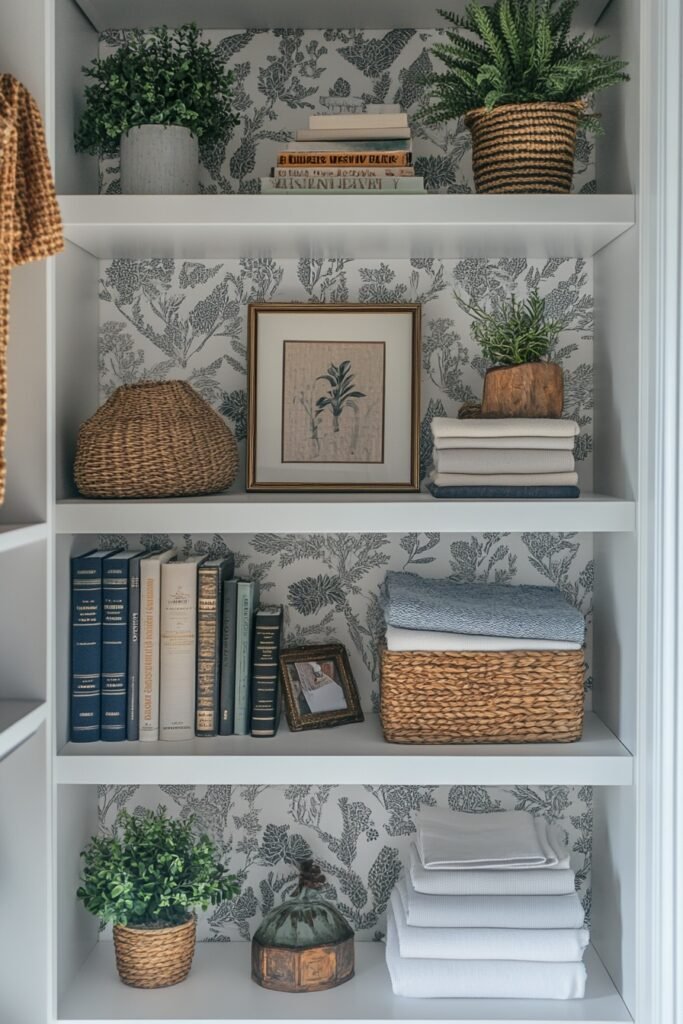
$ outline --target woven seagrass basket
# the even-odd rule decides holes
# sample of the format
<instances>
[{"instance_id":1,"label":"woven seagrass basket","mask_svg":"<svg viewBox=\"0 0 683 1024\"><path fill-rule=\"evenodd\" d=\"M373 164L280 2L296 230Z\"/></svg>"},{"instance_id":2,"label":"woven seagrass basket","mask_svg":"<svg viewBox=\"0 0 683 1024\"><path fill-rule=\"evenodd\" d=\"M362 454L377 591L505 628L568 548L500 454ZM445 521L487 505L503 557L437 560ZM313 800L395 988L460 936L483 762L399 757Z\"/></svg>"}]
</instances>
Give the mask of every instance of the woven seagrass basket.
<instances>
[{"instance_id":1,"label":"woven seagrass basket","mask_svg":"<svg viewBox=\"0 0 683 1024\"><path fill-rule=\"evenodd\" d=\"M171 986L183 981L190 972L196 944L196 917L193 913L185 923L164 928L137 928L114 925L113 934L117 969L122 982L132 987L150 989Z\"/></svg>"},{"instance_id":2,"label":"woven seagrass basket","mask_svg":"<svg viewBox=\"0 0 683 1024\"><path fill-rule=\"evenodd\" d=\"M119 387L95 414L80 427L74 471L76 485L82 496L94 498L149 498L186 496L215 493L227 489L234 481L238 466L238 451L233 434L218 413L185 381L173 380L164 382L147 382Z\"/></svg>"},{"instance_id":3,"label":"woven seagrass basket","mask_svg":"<svg viewBox=\"0 0 683 1024\"><path fill-rule=\"evenodd\" d=\"M584 699L584 651L436 652L392 652L384 650L382 654L381 694L381 718L385 739L390 742L407 744L569 742L581 739Z\"/></svg>"},{"instance_id":4,"label":"woven seagrass basket","mask_svg":"<svg viewBox=\"0 0 683 1024\"><path fill-rule=\"evenodd\" d=\"M547 102L503 105L492 109L480 108L469 111L463 120L472 137L472 156L475 187L478 193L568 193L572 186L578 119L585 106L583 101L555 103Z\"/></svg>"}]
</instances>

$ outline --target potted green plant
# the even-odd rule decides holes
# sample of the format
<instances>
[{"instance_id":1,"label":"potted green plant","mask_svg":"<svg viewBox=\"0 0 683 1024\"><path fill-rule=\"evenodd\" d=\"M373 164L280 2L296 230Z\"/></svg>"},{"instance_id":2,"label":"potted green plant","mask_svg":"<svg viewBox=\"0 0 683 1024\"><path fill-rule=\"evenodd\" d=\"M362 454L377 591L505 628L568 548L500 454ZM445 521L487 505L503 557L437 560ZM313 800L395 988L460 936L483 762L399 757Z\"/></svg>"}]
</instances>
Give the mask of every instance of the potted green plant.
<instances>
[{"instance_id":1,"label":"potted green plant","mask_svg":"<svg viewBox=\"0 0 683 1024\"><path fill-rule=\"evenodd\" d=\"M444 72L431 72L425 79L430 91L422 115L428 123L439 124L462 116L471 134L475 187L478 192L569 192L571 187L578 125L599 133L599 118L587 111L586 96L628 79L625 61L595 52L606 37L571 35L571 20L578 0L498 0L489 7L470 1L462 15L438 11L453 28L446 31L447 42L436 44L431 51L446 65Z\"/></svg>"},{"instance_id":2,"label":"potted green plant","mask_svg":"<svg viewBox=\"0 0 683 1024\"><path fill-rule=\"evenodd\" d=\"M84 866L77 895L87 910L103 922L112 924L117 968L121 979L125 984L140 988L158 988L180 983L190 972L196 940L196 906L203 909L234 897L239 891L238 882L220 861L213 843L206 835L195 835L193 817L183 821L167 817L166 807L161 806L155 811L145 811L133 816L123 809L117 817L113 836L94 836L82 854Z\"/></svg>"},{"instance_id":3,"label":"potted green plant","mask_svg":"<svg viewBox=\"0 0 683 1024\"><path fill-rule=\"evenodd\" d=\"M135 31L125 43L109 56L95 59L82 70L93 82L85 88L86 104L75 139L76 150L102 156L114 156L120 151L122 192L130 194L185 194L198 192L199 145L224 143L239 120L232 111L232 75L208 43L201 42L199 29L192 23L175 30L161 27L147 32Z\"/></svg>"},{"instance_id":4,"label":"potted green plant","mask_svg":"<svg viewBox=\"0 0 683 1024\"><path fill-rule=\"evenodd\" d=\"M468 303L456 293L456 299L461 308L473 318L471 327L472 337L480 347L485 358L491 364L485 375L481 408L481 415L487 417L542 417L559 418L563 410L563 376L561 366L550 361L549 357L563 324L548 318L545 301L534 289L524 301L512 297L489 312L476 305Z\"/></svg>"}]
</instances>

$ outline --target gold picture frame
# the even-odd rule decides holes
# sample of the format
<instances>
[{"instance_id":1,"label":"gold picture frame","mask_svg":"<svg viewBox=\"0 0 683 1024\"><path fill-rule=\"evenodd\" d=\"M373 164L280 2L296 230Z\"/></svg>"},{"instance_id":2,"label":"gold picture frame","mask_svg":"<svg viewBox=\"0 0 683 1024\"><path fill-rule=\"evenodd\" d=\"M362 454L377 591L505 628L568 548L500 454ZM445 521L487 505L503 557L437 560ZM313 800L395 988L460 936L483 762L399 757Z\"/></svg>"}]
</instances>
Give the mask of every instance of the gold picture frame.
<instances>
[{"instance_id":1,"label":"gold picture frame","mask_svg":"<svg viewBox=\"0 0 683 1024\"><path fill-rule=\"evenodd\" d=\"M335 492L416 492L420 490L419 463L421 336L421 305L417 303L251 303L248 312L248 413L246 491ZM301 385L302 373L306 376L307 391Z\"/></svg>"},{"instance_id":2,"label":"gold picture frame","mask_svg":"<svg viewBox=\"0 0 683 1024\"><path fill-rule=\"evenodd\" d=\"M291 732L322 728L365 721L357 688L352 674L346 650L339 642L318 645L309 645L282 651L279 660L280 676L288 724Z\"/></svg>"}]
</instances>

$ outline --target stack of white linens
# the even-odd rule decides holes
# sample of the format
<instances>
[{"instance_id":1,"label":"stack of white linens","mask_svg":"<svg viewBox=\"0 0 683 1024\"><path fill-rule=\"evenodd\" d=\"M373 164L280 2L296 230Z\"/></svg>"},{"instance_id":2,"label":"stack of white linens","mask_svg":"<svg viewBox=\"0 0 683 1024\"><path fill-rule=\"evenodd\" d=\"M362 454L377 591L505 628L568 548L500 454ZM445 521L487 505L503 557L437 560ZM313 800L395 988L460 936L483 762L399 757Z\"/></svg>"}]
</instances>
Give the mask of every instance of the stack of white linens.
<instances>
[{"instance_id":1,"label":"stack of white linens","mask_svg":"<svg viewBox=\"0 0 683 1024\"><path fill-rule=\"evenodd\" d=\"M392 895L388 910L386 957L394 994L413 997L559 999L583 998L587 973L582 958L589 939L566 848L545 822L522 810L479 814L449 812L439 816L432 811L419 820L417 842L411 847L409 864Z\"/></svg>"},{"instance_id":2,"label":"stack of white linens","mask_svg":"<svg viewBox=\"0 0 683 1024\"><path fill-rule=\"evenodd\" d=\"M431 421L434 469L428 484L430 492L437 498L573 498L580 496L573 451L579 428L575 421L562 419L486 418L461 419L437 417Z\"/></svg>"}]
</instances>

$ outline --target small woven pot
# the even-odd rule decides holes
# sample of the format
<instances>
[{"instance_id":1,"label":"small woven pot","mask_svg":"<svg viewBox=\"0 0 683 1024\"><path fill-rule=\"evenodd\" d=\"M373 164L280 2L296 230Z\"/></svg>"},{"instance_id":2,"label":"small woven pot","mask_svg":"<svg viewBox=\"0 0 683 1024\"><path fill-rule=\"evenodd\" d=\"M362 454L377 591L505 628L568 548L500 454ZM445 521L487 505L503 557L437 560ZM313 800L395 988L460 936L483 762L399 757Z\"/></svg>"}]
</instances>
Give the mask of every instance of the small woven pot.
<instances>
[{"instance_id":1,"label":"small woven pot","mask_svg":"<svg viewBox=\"0 0 683 1024\"><path fill-rule=\"evenodd\" d=\"M503 105L492 109L480 108L469 111L463 120L472 135L473 169L476 192L481 193L569 193L572 184L578 120L585 107L583 100L560 103L532 103Z\"/></svg>"},{"instance_id":2,"label":"small woven pot","mask_svg":"<svg viewBox=\"0 0 683 1024\"><path fill-rule=\"evenodd\" d=\"M76 485L82 496L94 498L149 498L187 496L220 492L230 487L236 476L239 461L237 446L232 432L219 415L188 383L178 380L127 385L118 388L98 411L79 428L74 473Z\"/></svg>"},{"instance_id":3,"label":"small woven pot","mask_svg":"<svg viewBox=\"0 0 683 1024\"><path fill-rule=\"evenodd\" d=\"M573 742L581 738L584 712L584 651L432 652L391 652L383 649L381 667L381 719L385 739L390 742L407 744Z\"/></svg>"},{"instance_id":4,"label":"small woven pot","mask_svg":"<svg viewBox=\"0 0 683 1024\"><path fill-rule=\"evenodd\" d=\"M164 928L139 928L114 925L113 934L117 969L122 983L136 988L151 989L172 986L184 980L190 972L196 944L196 917L193 913L186 923Z\"/></svg>"}]
</instances>

